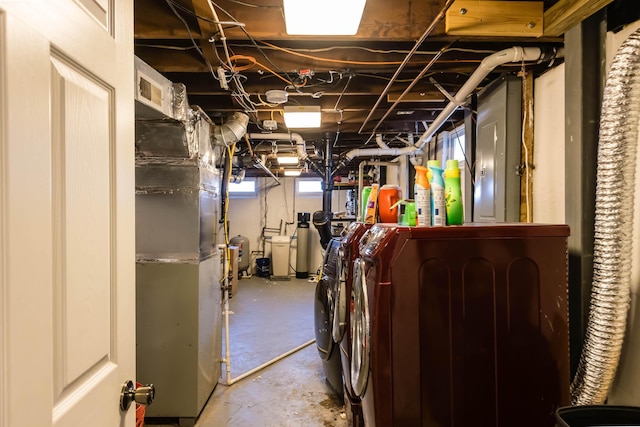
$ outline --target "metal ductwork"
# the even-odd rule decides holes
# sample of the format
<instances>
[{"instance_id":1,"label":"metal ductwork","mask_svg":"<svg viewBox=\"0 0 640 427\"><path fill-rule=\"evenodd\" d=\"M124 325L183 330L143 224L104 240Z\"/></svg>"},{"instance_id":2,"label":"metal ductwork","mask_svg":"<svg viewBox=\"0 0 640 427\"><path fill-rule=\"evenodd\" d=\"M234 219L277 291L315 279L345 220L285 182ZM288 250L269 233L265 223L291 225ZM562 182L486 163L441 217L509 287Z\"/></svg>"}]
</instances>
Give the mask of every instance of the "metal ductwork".
<instances>
[{"instance_id":1,"label":"metal ductwork","mask_svg":"<svg viewBox=\"0 0 640 427\"><path fill-rule=\"evenodd\" d=\"M348 152L335 170L345 166L356 157L375 156L387 156L408 155L420 149L426 144L449 118L457 108L465 104L467 97L471 94L490 72L494 70L497 66L512 62L531 61L550 59L558 55L554 49L546 50L536 47L513 47L495 53L483 59L481 63L454 97L440 113L414 145L396 149L389 148L355 149Z\"/></svg>"},{"instance_id":2,"label":"metal ductwork","mask_svg":"<svg viewBox=\"0 0 640 427\"><path fill-rule=\"evenodd\" d=\"M240 140L245 135L250 116L240 112L235 112L227 122L219 126L214 126L212 129L212 144L220 146L228 146Z\"/></svg>"},{"instance_id":3,"label":"metal ductwork","mask_svg":"<svg viewBox=\"0 0 640 427\"><path fill-rule=\"evenodd\" d=\"M640 29L623 42L613 61L605 86L599 135L595 218L594 269L589 317L584 345L577 372L571 387L572 403L576 405L600 404L605 401L616 372L625 335L630 295L633 217L634 213L635 172L640 108Z\"/></svg>"}]
</instances>

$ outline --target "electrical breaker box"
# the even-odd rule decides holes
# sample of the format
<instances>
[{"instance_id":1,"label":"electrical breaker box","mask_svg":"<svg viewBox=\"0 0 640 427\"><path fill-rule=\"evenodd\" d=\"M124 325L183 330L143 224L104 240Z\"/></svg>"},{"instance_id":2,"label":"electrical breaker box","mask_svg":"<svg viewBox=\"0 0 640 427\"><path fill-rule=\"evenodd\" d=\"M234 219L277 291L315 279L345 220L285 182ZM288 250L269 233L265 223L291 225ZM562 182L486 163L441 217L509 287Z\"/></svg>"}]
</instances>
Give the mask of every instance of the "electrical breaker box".
<instances>
[{"instance_id":1,"label":"electrical breaker box","mask_svg":"<svg viewBox=\"0 0 640 427\"><path fill-rule=\"evenodd\" d=\"M522 116L522 90L520 78L512 77L502 77L488 85L478 96L478 109L473 222L518 222L520 205L520 177L516 172L521 160Z\"/></svg>"}]
</instances>

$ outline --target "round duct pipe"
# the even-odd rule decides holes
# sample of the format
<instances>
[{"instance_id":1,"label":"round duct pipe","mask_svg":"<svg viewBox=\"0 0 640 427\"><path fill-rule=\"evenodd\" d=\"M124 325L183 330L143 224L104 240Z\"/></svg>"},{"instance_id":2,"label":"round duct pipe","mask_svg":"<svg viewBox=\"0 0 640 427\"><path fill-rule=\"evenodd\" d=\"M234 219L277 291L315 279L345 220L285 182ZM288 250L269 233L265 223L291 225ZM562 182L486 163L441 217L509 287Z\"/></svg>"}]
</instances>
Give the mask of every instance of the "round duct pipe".
<instances>
[{"instance_id":1,"label":"round duct pipe","mask_svg":"<svg viewBox=\"0 0 640 427\"><path fill-rule=\"evenodd\" d=\"M219 126L213 126L211 138L214 145L221 145L228 146L240 140L246 132L249 120L249 116L240 112L235 112L229 119L227 122Z\"/></svg>"},{"instance_id":2,"label":"round duct pipe","mask_svg":"<svg viewBox=\"0 0 640 427\"><path fill-rule=\"evenodd\" d=\"M640 109L640 29L629 37L618 50L609 72L604 92L599 138L598 155L595 220L594 269L589 317L584 345L577 371L571 387L572 403L576 405L600 404L605 401L617 369L625 333L630 296L633 214L635 183L635 170Z\"/></svg>"}]
</instances>

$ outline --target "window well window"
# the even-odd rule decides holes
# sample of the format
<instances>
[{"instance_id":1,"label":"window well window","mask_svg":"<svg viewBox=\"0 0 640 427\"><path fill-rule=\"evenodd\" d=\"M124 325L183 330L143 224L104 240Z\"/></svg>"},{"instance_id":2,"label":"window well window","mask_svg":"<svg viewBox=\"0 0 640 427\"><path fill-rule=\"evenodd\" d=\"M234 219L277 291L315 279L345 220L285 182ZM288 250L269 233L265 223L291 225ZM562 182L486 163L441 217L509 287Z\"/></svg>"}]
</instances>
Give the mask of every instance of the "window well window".
<instances>
[{"instance_id":1,"label":"window well window","mask_svg":"<svg viewBox=\"0 0 640 427\"><path fill-rule=\"evenodd\" d=\"M257 178L245 178L244 180L238 183L229 183L229 195L232 197L257 197Z\"/></svg>"}]
</instances>

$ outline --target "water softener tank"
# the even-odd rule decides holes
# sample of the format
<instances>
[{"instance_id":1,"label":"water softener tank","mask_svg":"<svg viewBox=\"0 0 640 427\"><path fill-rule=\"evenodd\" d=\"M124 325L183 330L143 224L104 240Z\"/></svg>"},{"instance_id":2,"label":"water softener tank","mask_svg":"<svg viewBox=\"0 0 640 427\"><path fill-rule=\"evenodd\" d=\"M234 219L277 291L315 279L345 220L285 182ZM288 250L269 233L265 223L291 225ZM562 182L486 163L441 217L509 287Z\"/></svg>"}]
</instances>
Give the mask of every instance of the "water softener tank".
<instances>
[{"instance_id":1,"label":"water softener tank","mask_svg":"<svg viewBox=\"0 0 640 427\"><path fill-rule=\"evenodd\" d=\"M250 246L249 239L244 236L238 235L229 240L229 244L232 246L238 246L239 250L238 273L249 270L250 264Z\"/></svg>"},{"instance_id":2,"label":"water softener tank","mask_svg":"<svg viewBox=\"0 0 640 427\"><path fill-rule=\"evenodd\" d=\"M308 278L309 250L308 252L309 232L309 227L310 213L306 212L299 212L298 215L297 244L296 267L296 278Z\"/></svg>"}]
</instances>

